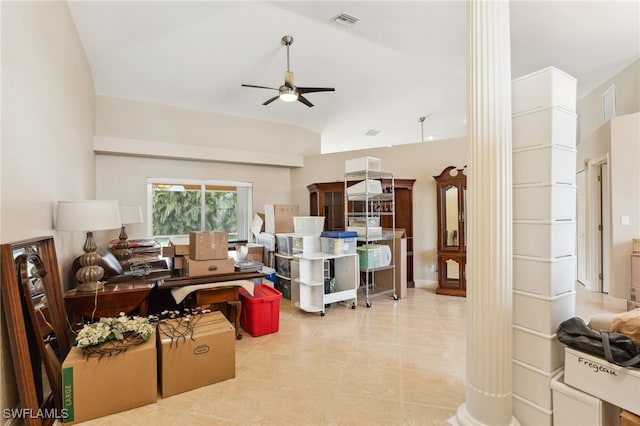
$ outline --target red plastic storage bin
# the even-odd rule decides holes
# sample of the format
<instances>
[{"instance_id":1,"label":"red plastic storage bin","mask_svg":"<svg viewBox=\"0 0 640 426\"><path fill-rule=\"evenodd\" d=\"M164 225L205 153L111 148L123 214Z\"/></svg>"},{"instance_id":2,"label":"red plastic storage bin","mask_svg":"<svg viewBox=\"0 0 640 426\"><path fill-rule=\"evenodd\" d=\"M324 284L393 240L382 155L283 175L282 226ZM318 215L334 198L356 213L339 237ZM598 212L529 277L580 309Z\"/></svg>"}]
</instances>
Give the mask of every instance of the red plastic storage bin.
<instances>
[{"instance_id":1,"label":"red plastic storage bin","mask_svg":"<svg viewBox=\"0 0 640 426\"><path fill-rule=\"evenodd\" d=\"M251 335L255 337L277 332L279 328L279 317L280 301L282 294L277 290L267 285L259 284L254 286L254 296L250 295L244 288L240 288L240 297L242 305L241 314L241 327Z\"/></svg>"}]
</instances>

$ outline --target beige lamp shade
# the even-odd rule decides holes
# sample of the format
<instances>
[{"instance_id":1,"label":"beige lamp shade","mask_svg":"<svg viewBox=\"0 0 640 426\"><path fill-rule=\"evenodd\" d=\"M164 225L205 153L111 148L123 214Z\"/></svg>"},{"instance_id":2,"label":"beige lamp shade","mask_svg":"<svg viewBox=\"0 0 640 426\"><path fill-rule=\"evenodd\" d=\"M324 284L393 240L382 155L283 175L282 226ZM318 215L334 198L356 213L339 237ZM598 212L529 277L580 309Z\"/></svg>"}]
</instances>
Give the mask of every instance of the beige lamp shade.
<instances>
[{"instance_id":1,"label":"beige lamp shade","mask_svg":"<svg viewBox=\"0 0 640 426\"><path fill-rule=\"evenodd\" d=\"M116 229L121 226L120 214L117 200L84 200L80 201L59 201L57 213L56 230L61 231L82 231L88 233L83 248L84 254L78 258L82 266L75 274L79 284L75 290L79 291L97 291L103 288L104 284L101 280L104 274L104 269L100 266L101 256L96 252L97 246L93 236L93 231Z\"/></svg>"},{"instance_id":2,"label":"beige lamp shade","mask_svg":"<svg viewBox=\"0 0 640 426\"><path fill-rule=\"evenodd\" d=\"M117 200L81 200L79 201L59 201L57 213L56 230L63 231L95 231L117 229L122 225Z\"/></svg>"},{"instance_id":3,"label":"beige lamp shade","mask_svg":"<svg viewBox=\"0 0 640 426\"><path fill-rule=\"evenodd\" d=\"M119 208L121 224L125 225L128 224L136 224L143 223L143 220L141 208L139 205L119 205Z\"/></svg>"}]
</instances>

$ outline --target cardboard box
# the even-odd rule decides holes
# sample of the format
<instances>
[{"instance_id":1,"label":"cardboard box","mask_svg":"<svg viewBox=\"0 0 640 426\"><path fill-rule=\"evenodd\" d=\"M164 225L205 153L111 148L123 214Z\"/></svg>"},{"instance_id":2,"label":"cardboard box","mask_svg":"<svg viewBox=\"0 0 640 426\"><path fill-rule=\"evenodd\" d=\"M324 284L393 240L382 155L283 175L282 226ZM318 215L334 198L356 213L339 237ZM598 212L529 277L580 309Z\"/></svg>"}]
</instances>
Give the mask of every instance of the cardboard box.
<instances>
[{"instance_id":1,"label":"cardboard box","mask_svg":"<svg viewBox=\"0 0 640 426\"><path fill-rule=\"evenodd\" d=\"M228 232L223 232L214 231L212 232L190 232L189 239L190 251L189 256L195 260L202 260L225 259L229 256L228 249Z\"/></svg>"},{"instance_id":2,"label":"cardboard box","mask_svg":"<svg viewBox=\"0 0 640 426\"><path fill-rule=\"evenodd\" d=\"M189 255L190 246L189 245L189 241L188 237L174 237L169 240L170 246L173 246L173 256L184 255Z\"/></svg>"},{"instance_id":3,"label":"cardboard box","mask_svg":"<svg viewBox=\"0 0 640 426\"><path fill-rule=\"evenodd\" d=\"M640 369L620 367L603 359L571 348L565 347L565 383L580 390L631 412L640 414L640 398L638 398L638 389L640 389Z\"/></svg>"},{"instance_id":4,"label":"cardboard box","mask_svg":"<svg viewBox=\"0 0 640 426\"><path fill-rule=\"evenodd\" d=\"M185 260L184 256L176 256L172 258L173 262L173 268L176 269L184 269L185 265Z\"/></svg>"},{"instance_id":5,"label":"cardboard box","mask_svg":"<svg viewBox=\"0 0 640 426\"><path fill-rule=\"evenodd\" d=\"M195 324L191 331L183 319L168 320L159 324L157 336L158 342L158 371L161 393L163 398L235 377L235 328L227 320L221 312L217 311L211 313L194 316Z\"/></svg>"},{"instance_id":6,"label":"cardboard box","mask_svg":"<svg viewBox=\"0 0 640 426\"><path fill-rule=\"evenodd\" d=\"M264 263L263 260L263 256L264 246L259 244L251 243L246 243L248 244L243 244L236 246L237 257L240 258L238 254L246 252L246 260L260 263Z\"/></svg>"},{"instance_id":7,"label":"cardboard box","mask_svg":"<svg viewBox=\"0 0 640 426\"><path fill-rule=\"evenodd\" d=\"M63 421L69 424L88 420L116 413L155 402L157 398L156 336L151 336L146 342L130 348L124 352L110 356L85 358L81 349L73 347L62 364L63 395L63 407L69 416Z\"/></svg>"},{"instance_id":8,"label":"cardboard box","mask_svg":"<svg viewBox=\"0 0 640 426\"><path fill-rule=\"evenodd\" d=\"M294 228L293 217L298 215L298 205L274 204L265 204L265 232L269 234L282 233L294 233Z\"/></svg>"},{"instance_id":9,"label":"cardboard box","mask_svg":"<svg viewBox=\"0 0 640 426\"><path fill-rule=\"evenodd\" d=\"M620 426L640 426L640 417L628 411L624 410L620 413Z\"/></svg>"},{"instance_id":10,"label":"cardboard box","mask_svg":"<svg viewBox=\"0 0 640 426\"><path fill-rule=\"evenodd\" d=\"M162 257L174 257L175 255L175 246L171 245L165 246L164 245L161 249L162 253Z\"/></svg>"},{"instance_id":11,"label":"cardboard box","mask_svg":"<svg viewBox=\"0 0 640 426\"><path fill-rule=\"evenodd\" d=\"M392 256L392 261L395 266L393 270L385 270L376 272L376 284L381 283L391 283L392 279L391 273L395 273L395 287L396 295L401 299L407 297L407 241L406 230L399 228L395 228L395 251ZM389 240L385 241L379 241L378 244L385 244L390 246L393 253L393 242ZM385 233L390 230L384 229ZM389 285L389 289L392 287Z\"/></svg>"},{"instance_id":12,"label":"cardboard box","mask_svg":"<svg viewBox=\"0 0 640 426\"><path fill-rule=\"evenodd\" d=\"M206 260L195 260L188 256L184 256L184 268L185 276L192 277L233 273L235 270L233 258Z\"/></svg>"}]
</instances>

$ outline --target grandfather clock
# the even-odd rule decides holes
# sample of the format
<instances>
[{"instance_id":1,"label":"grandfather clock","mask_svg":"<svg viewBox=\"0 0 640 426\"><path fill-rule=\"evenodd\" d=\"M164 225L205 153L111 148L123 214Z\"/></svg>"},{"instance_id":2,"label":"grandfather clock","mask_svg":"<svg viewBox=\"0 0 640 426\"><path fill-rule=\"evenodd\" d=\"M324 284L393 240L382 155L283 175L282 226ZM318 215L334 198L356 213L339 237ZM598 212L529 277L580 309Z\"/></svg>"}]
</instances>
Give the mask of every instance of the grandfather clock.
<instances>
[{"instance_id":1,"label":"grandfather clock","mask_svg":"<svg viewBox=\"0 0 640 426\"><path fill-rule=\"evenodd\" d=\"M464 168L458 169L452 165L443 170L439 176L433 176L436 182L437 206L438 251L437 255L438 269L438 286L435 293L456 296L466 296L466 279L465 275L466 261L465 221L466 217L466 177Z\"/></svg>"}]
</instances>

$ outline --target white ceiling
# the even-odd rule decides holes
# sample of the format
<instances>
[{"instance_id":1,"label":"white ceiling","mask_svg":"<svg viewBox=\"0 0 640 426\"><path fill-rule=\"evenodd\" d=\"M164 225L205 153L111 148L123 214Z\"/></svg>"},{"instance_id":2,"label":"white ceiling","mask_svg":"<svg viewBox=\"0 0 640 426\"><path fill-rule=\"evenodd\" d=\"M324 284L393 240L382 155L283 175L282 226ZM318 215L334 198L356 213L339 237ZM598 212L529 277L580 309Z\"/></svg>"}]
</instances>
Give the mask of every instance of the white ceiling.
<instances>
[{"instance_id":1,"label":"white ceiling","mask_svg":"<svg viewBox=\"0 0 640 426\"><path fill-rule=\"evenodd\" d=\"M91 67L97 94L144 101L295 125L321 134L323 153L418 142L422 139L419 117L428 116L424 124L424 140L463 137L466 133L466 5L464 1L301 1L279 2L230 1L69 1L70 9ZM510 3L511 23L512 77L515 78L552 65L578 78L579 97L587 93L640 57L640 1L516 1ZM291 66L298 86L335 87L335 92L306 94L315 107L277 101L263 107L262 102L276 94L268 90L241 87L242 83L275 87L282 85L286 68L286 48L280 43L283 35L292 35ZM342 11L361 19L350 28L331 21ZM370 128L381 132L376 136L364 135Z\"/></svg>"}]
</instances>

